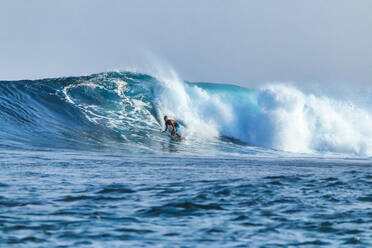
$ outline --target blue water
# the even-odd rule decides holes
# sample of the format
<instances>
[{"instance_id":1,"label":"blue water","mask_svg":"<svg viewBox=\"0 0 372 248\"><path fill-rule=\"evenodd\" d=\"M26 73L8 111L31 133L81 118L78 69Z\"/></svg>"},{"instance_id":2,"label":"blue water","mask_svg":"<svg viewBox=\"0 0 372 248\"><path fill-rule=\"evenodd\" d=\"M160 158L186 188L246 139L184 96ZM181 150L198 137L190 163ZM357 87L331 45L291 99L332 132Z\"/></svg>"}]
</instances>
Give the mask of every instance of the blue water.
<instances>
[{"instance_id":1,"label":"blue water","mask_svg":"<svg viewBox=\"0 0 372 248\"><path fill-rule=\"evenodd\" d=\"M363 106L321 95L306 93L292 87L276 84L258 89L249 89L233 85L183 82L174 75L149 75L131 72L114 72L86 76L28 81L0 82L0 247L319 247L370 247L372 243L372 158L372 133L369 129L372 119L368 109ZM164 127L162 118L165 114L181 123L182 141L160 132Z\"/></svg>"}]
</instances>

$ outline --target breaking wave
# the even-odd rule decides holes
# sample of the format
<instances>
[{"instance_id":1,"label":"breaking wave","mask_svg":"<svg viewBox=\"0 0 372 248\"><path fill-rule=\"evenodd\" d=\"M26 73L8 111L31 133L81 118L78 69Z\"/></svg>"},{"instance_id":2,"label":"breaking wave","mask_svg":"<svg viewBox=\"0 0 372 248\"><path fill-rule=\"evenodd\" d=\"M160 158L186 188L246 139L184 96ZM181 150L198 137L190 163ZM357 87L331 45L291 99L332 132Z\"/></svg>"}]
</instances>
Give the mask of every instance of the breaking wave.
<instances>
[{"instance_id":1,"label":"breaking wave","mask_svg":"<svg viewBox=\"0 0 372 248\"><path fill-rule=\"evenodd\" d=\"M220 150L236 153L249 153L253 149L276 150L300 153L326 153L349 154L360 156L372 156L372 115L368 110L349 102L315 94L307 94L296 88L283 84L272 84L259 89L249 89L233 85L208 83L191 83L180 80L174 72L152 75L130 72L110 72L86 76L38 80L10 81L0 82L0 143L1 147L18 148L35 147L73 149L127 149L132 152L157 152L163 150L164 144L170 149L174 146L181 151L193 153L204 147L204 151L212 152ZM186 138L181 142L160 132L164 127L162 118L165 114L181 123L181 134Z\"/></svg>"}]
</instances>

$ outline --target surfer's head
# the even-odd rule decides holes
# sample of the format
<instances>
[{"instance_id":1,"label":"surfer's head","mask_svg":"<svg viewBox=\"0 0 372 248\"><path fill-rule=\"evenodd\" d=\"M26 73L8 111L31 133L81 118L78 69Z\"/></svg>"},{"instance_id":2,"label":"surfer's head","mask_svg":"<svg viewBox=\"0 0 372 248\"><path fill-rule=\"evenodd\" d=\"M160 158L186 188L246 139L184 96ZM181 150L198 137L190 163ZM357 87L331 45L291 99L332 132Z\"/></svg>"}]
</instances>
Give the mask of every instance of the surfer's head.
<instances>
[{"instance_id":1,"label":"surfer's head","mask_svg":"<svg viewBox=\"0 0 372 248\"><path fill-rule=\"evenodd\" d=\"M167 121L168 119L168 117L166 116L164 116L164 121Z\"/></svg>"}]
</instances>

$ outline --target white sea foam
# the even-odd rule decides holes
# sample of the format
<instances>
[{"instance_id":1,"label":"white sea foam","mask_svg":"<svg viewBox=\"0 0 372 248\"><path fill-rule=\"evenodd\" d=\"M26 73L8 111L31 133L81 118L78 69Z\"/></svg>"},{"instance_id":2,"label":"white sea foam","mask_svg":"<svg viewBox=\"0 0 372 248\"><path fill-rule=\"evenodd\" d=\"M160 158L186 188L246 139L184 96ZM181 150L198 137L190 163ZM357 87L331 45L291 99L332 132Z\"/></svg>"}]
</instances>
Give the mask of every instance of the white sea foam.
<instances>
[{"instance_id":1,"label":"white sea foam","mask_svg":"<svg viewBox=\"0 0 372 248\"><path fill-rule=\"evenodd\" d=\"M372 156L372 115L362 108L350 103L323 96L302 93L299 89L283 84L272 84L254 92L257 102L248 101L240 96L233 97L233 93L230 92L230 98L223 94L215 93L194 85L184 84L173 71L166 75L162 73L157 75L160 84L154 93L159 109L160 119L164 114L175 119L181 120L187 125L186 134L191 137L202 139L214 138L220 135L226 136L241 140L251 145L293 152L309 153L316 152L327 152L353 154L365 156Z\"/></svg>"},{"instance_id":2,"label":"white sea foam","mask_svg":"<svg viewBox=\"0 0 372 248\"><path fill-rule=\"evenodd\" d=\"M274 130L274 134L272 147L288 151L301 152L321 151L362 155L372 155L372 118L371 114L362 108L355 105L349 102L340 101L323 96L318 96L311 94L306 95L298 89L281 84L268 86L260 92L260 105L263 111L269 118L271 126Z\"/></svg>"}]
</instances>

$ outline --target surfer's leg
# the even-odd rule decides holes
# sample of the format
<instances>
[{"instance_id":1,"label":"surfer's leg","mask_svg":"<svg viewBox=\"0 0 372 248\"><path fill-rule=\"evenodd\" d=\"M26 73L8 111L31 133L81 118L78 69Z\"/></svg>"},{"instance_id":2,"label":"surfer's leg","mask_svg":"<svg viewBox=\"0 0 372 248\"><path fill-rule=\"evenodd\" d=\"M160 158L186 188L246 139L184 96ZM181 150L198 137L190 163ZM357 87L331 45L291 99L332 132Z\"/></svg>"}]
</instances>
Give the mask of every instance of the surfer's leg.
<instances>
[{"instance_id":1,"label":"surfer's leg","mask_svg":"<svg viewBox=\"0 0 372 248\"><path fill-rule=\"evenodd\" d=\"M181 139L183 137L177 133L176 130L172 130L171 134L172 136L176 136Z\"/></svg>"},{"instance_id":2,"label":"surfer's leg","mask_svg":"<svg viewBox=\"0 0 372 248\"><path fill-rule=\"evenodd\" d=\"M180 135L177 133L179 128L180 128L180 126L178 123L175 128L174 132L177 137L181 139L181 135Z\"/></svg>"}]
</instances>

